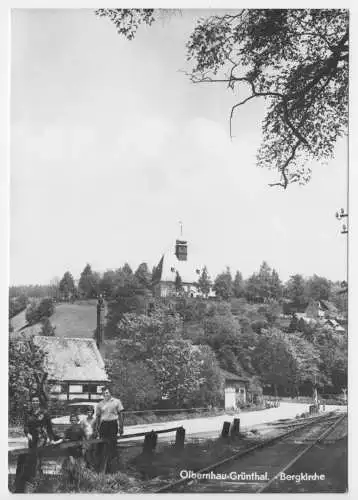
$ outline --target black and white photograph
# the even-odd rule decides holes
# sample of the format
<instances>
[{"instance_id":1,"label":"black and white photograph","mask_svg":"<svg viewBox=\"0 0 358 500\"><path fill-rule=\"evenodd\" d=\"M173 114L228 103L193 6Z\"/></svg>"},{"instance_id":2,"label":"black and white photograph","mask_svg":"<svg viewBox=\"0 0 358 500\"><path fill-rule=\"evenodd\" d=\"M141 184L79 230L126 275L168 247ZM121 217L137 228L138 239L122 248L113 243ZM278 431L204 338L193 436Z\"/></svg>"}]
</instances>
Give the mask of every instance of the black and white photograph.
<instances>
[{"instance_id":1,"label":"black and white photograph","mask_svg":"<svg viewBox=\"0 0 358 500\"><path fill-rule=\"evenodd\" d=\"M348 493L348 389L348 244L350 236L349 127L349 8L66 8L9 8L10 41L9 88L9 207L8 360L8 455L6 479L9 493L81 494L128 493L142 494L173 493Z\"/></svg>"}]
</instances>

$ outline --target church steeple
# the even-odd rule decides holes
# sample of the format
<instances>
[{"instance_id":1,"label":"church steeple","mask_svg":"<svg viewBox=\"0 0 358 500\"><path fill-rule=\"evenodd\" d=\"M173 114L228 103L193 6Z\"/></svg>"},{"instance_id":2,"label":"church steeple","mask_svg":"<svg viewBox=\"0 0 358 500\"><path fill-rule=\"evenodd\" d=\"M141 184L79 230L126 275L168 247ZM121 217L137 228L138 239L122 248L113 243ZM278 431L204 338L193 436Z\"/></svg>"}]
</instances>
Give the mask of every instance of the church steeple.
<instances>
[{"instance_id":1,"label":"church steeple","mask_svg":"<svg viewBox=\"0 0 358 500\"><path fill-rule=\"evenodd\" d=\"M180 226L180 239L176 239L175 250L175 254L178 260L181 261L187 261L187 241L183 239L183 225L181 221L179 222Z\"/></svg>"}]
</instances>

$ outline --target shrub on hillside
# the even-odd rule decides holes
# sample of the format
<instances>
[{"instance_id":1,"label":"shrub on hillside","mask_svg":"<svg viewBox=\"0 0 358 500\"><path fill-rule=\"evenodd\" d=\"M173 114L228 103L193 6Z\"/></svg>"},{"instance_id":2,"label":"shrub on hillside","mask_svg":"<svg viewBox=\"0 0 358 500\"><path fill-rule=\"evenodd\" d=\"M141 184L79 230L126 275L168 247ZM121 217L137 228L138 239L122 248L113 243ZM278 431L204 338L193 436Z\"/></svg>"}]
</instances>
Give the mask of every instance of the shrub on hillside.
<instances>
[{"instance_id":1,"label":"shrub on hillside","mask_svg":"<svg viewBox=\"0 0 358 500\"><path fill-rule=\"evenodd\" d=\"M24 310L25 310L28 303L28 299L25 295L21 295L18 297L9 299L9 319L13 318L15 316Z\"/></svg>"},{"instance_id":2,"label":"shrub on hillside","mask_svg":"<svg viewBox=\"0 0 358 500\"><path fill-rule=\"evenodd\" d=\"M26 311L26 319L29 325L36 324L44 318L48 318L52 316L55 311L55 306L51 298L45 298L47 299L42 299L40 303L38 304L34 301L30 303L30 304Z\"/></svg>"},{"instance_id":3,"label":"shrub on hillside","mask_svg":"<svg viewBox=\"0 0 358 500\"><path fill-rule=\"evenodd\" d=\"M53 326L50 321L48 317L44 317L41 321L42 323L42 327L40 333L40 335L45 336L55 336L55 333L56 327Z\"/></svg>"}]
</instances>

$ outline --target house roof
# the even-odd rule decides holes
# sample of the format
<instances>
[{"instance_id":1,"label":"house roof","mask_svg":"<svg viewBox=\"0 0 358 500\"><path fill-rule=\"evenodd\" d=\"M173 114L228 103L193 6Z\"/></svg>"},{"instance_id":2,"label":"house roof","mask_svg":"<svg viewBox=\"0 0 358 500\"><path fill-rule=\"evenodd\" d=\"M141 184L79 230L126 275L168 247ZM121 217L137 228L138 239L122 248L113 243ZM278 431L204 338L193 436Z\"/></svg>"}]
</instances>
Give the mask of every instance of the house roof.
<instances>
[{"instance_id":1,"label":"house roof","mask_svg":"<svg viewBox=\"0 0 358 500\"><path fill-rule=\"evenodd\" d=\"M223 369L220 369L221 374L223 375L226 380L230 380L243 382L247 382L250 380L246 377L239 376L235 374L234 374Z\"/></svg>"},{"instance_id":2,"label":"house roof","mask_svg":"<svg viewBox=\"0 0 358 500\"><path fill-rule=\"evenodd\" d=\"M48 372L48 376L49 380L66 381L89 381L104 382L108 380L103 359L98 349L94 339L82 338L67 338L38 336L34 336L34 342L46 352L45 366Z\"/></svg>"},{"instance_id":3,"label":"house roof","mask_svg":"<svg viewBox=\"0 0 358 500\"><path fill-rule=\"evenodd\" d=\"M345 331L345 329L341 326L339 322L334 319L330 319L326 320L325 324L329 324L335 328L337 332L338 331Z\"/></svg>"},{"instance_id":4,"label":"house roof","mask_svg":"<svg viewBox=\"0 0 358 500\"><path fill-rule=\"evenodd\" d=\"M326 300L321 300L323 299L319 300L320 306L324 309L331 312L336 312L337 310L336 306L330 302Z\"/></svg>"}]
</instances>

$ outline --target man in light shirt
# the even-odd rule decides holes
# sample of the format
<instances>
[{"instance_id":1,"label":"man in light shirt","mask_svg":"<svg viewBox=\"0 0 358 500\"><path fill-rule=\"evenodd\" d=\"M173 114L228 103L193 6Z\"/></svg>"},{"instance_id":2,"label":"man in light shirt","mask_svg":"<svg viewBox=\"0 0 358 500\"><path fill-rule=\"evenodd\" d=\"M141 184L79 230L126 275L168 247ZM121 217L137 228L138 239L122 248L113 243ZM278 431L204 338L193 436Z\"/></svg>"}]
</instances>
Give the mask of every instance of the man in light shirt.
<instances>
[{"instance_id":1,"label":"man in light shirt","mask_svg":"<svg viewBox=\"0 0 358 500\"><path fill-rule=\"evenodd\" d=\"M112 397L109 389L106 386L103 391L104 399L96 406L96 420L97 424L96 427L98 430L100 439L105 439L109 441L108 452L108 459L106 467L106 472L109 472L111 461L116 454L117 439L118 431L121 436L123 433L123 406L120 400Z\"/></svg>"}]
</instances>

